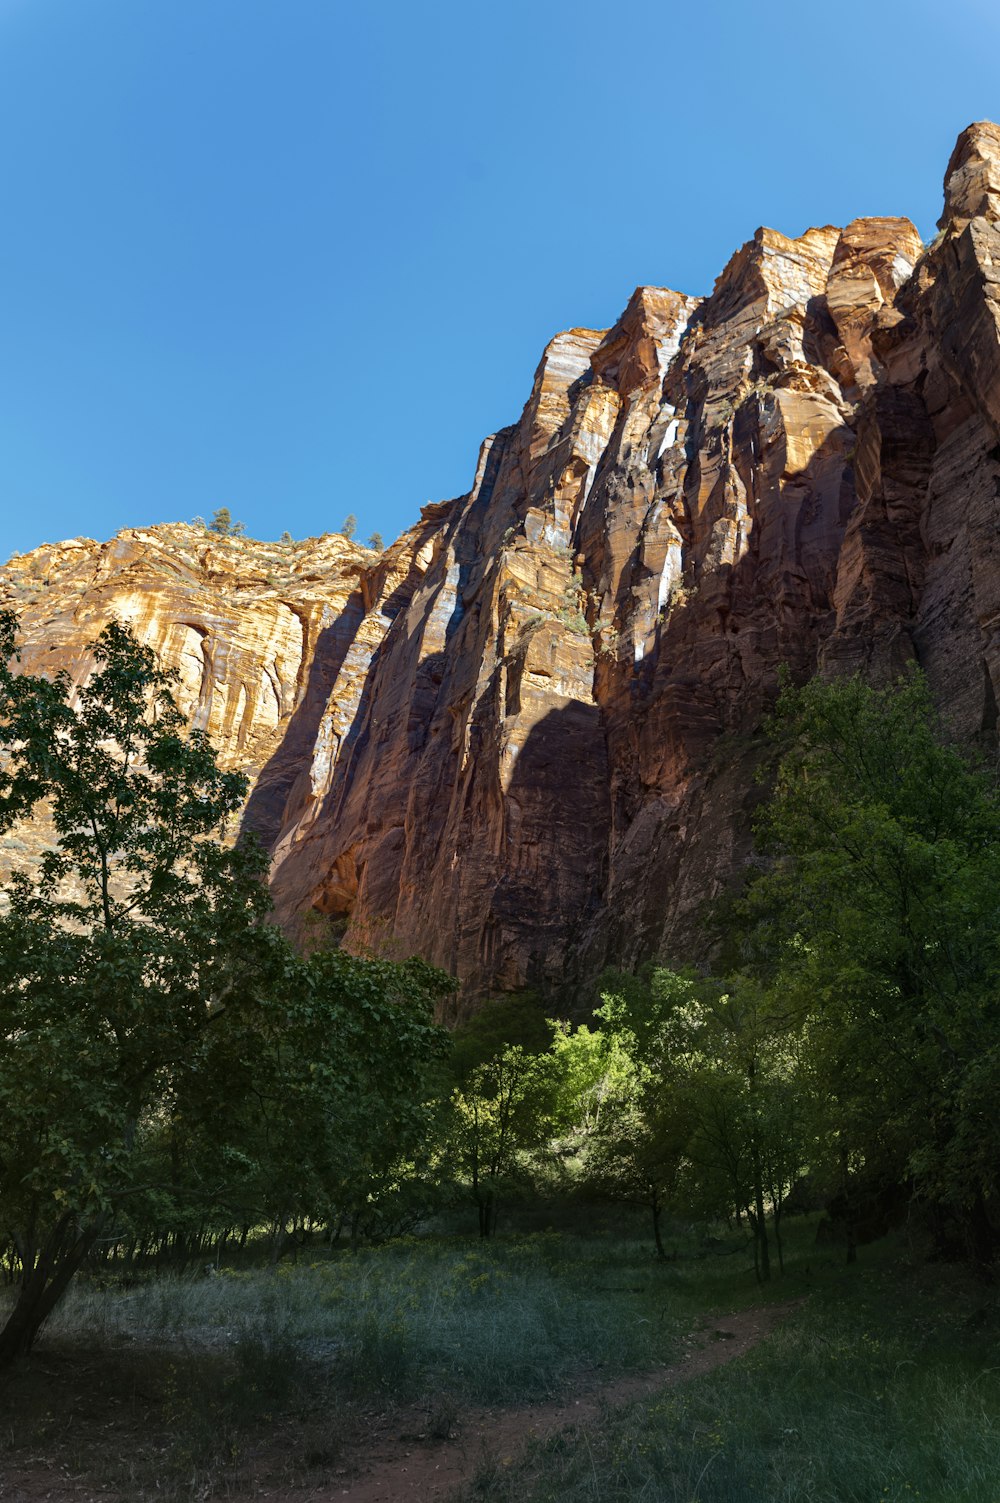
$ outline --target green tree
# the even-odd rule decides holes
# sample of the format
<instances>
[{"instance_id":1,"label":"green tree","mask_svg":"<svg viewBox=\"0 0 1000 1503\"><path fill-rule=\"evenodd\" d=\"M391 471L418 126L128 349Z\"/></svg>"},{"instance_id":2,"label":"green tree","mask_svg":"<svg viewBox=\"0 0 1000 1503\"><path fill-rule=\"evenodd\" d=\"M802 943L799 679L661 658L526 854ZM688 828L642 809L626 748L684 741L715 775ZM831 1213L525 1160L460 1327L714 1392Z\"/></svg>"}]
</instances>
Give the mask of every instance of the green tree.
<instances>
[{"instance_id":1,"label":"green tree","mask_svg":"<svg viewBox=\"0 0 1000 1503\"><path fill-rule=\"evenodd\" d=\"M368 540L368 548L381 553L384 549L384 542L381 532L375 531L370 536Z\"/></svg>"},{"instance_id":2,"label":"green tree","mask_svg":"<svg viewBox=\"0 0 1000 1503\"><path fill-rule=\"evenodd\" d=\"M627 1060L623 1087L614 1096L592 1155L591 1175L609 1191L651 1206L655 1241L661 1257L660 1213L670 1202L703 1216L746 1215L753 1231L758 1277L770 1278L770 1245L766 1215L771 1211L781 1259L780 1218L784 1195L802 1169L806 1148L803 1075L799 1047L800 1016L786 1012L754 978L738 976L726 982L655 968L642 977L619 977L608 983L599 1017Z\"/></svg>"},{"instance_id":3,"label":"green tree","mask_svg":"<svg viewBox=\"0 0 1000 1503\"><path fill-rule=\"evenodd\" d=\"M1000 801L993 778L945 741L922 675L915 672L896 686L875 689L857 678L784 690L773 727L784 745L776 789L761 823L772 864L751 886L741 910L757 972L809 1018L809 1055L829 1101L828 1151L872 1174L911 1179L922 1197L962 1229L975 1256L989 1260L998 1242L989 1207L1000 1186L1000 1128L994 1106L1000 1087L1000 1013L995 1005L1000 974Z\"/></svg>"},{"instance_id":4,"label":"green tree","mask_svg":"<svg viewBox=\"0 0 1000 1503\"><path fill-rule=\"evenodd\" d=\"M354 537L357 527L357 517L352 513L347 516L342 524L341 531L342 535L349 540Z\"/></svg>"},{"instance_id":5,"label":"green tree","mask_svg":"<svg viewBox=\"0 0 1000 1503\"><path fill-rule=\"evenodd\" d=\"M418 959L396 962L365 959L334 949L315 951L303 961L287 952L271 1006L244 1009L206 1039L204 1068L187 1073L168 1119L159 1117L173 1156L182 1141L184 1161L197 1168L201 1188L218 1183L220 1154L229 1156L223 1194L229 1198L230 1218L256 1224L270 1221L279 1247L289 1227L307 1218L338 1226L345 1218L354 1225L406 1179L429 1134L435 1108L432 1069L448 1048L447 1035L433 1023L433 1003L455 983Z\"/></svg>"},{"instance_id":6,"label":"green tree","mask_svg":"<svg viewBox=\"0 0 1000 1503\"><path fill-rule=\"evenodd\" d=\"M520 1045L507 1045L488 1060L473 1067L461 1088L455 1092L453 1150L477 1208L480 1238L489 1238L495 1233L501 1200L530 1178L530 1155L547 1144L554 1132L558 1094L558 1076L551 1053L532 1054Z\"/></svg>"},{"instance_id":7,"label":"green tree","mask_svg":"<svg viewBox=\"0 0 1000 1503\"><path fill-rule=\"evenodd\" d=\"M228 536L232 532L233 524L229 507L222 506L213 512L208 530L222 536Z\"/></svg>"},{"instance_id":8,"label":"green tree","mask_svg":"<svg viewBox=\"0 0 1000 1503\"><path fill-rule=\"evenodd\" d=\"M771 1248L767 1219L770 1211L781 1266L781 1211L787 1191L803 1171L807 1157L807 1085L801 1057L801 1018L797 1011L786 1012L771 993L752 977L737 975L724 983L706 982L696 1004L685 1020L686 1037L673 1061L674 1093L686 1098L690 1132L685 1152L705 1209L718 1213L729 1207L747 1217L753 1232L756 1269L761 1282L771 1277Z\"/></svg>"},{"instance_id":9,"label":"green tree","mask_svg":"<svg viewBox=\"0 0 1000 1503\"><path fill-rule=\"evenodd\" d=\"M95 672L75 694L65 674L48 679L13 672L16 619L0 614L0 830L13 830L24 817L49 818L53 838L36 874L14 873L0 922L0 1245L9 1247L20 1278L16 1301L0 1337L0 1366L23 1354L98 1238L115 1238L138 1218L160 1225L237 1209L283 1227L288 1216L323 1213L346 1195L361 1196L370 1164L404 1157L420 1136L427 1068L443 1046L431 1017L434 998L453 983L415 960L395 967L322 952L303 962L269 922L264 853L249 843L226 844L218 838L246 794L243 776L221 771L205 735L188 729L170 694L174 680L123 626L112 623L94 645Z\"/></svg>"},{"instance_id":10,"label":"green tree","mask_svg":"<svg viewBox=\"0 0 1000 1503\"><path fill-rule=\"evenodd\" d=\"M285 530L281 535L280 540L281 545L287 547L292 545L294 541L289 531Z\"/></svg>"},{"instance_id":11,"label":"green tree","mask_svg":"<svg viewBox=\"0 0 1000 1503\"><path fill-rule=\"evenodd\" d=\"M224 846L212 837L242 803L244 779L219 770L204 734L188 732L170 694L170 678L122 626L111 624L93 647L97 669L75 696L65 674L50 680L12 672L16 623L8 612L0 617L0 829L9 830L25 816L48 814L54 839L36 874L14 873L0 925L0 1103L5 1128L0 1161L0 1220L21 1264L20 1294L0 1341L0 1363L24 1351L101 1231L116 1200L133 1189L131 1170L143 1111L160 1090L162 1072L190 1052L197 1037L266 963L269 945L259 922L267 907L262 855L248 845Z\"/></svg>"}]
</instances>

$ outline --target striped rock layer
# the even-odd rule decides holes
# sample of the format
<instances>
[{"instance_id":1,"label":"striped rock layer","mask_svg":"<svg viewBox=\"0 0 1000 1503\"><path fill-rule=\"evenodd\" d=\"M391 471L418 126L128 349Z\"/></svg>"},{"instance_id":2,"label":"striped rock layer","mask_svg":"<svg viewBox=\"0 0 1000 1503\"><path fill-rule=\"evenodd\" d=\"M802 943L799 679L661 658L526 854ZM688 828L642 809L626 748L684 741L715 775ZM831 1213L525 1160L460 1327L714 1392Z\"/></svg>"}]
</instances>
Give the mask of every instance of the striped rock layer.
<instances>
[{"instance_id":1,"label":"striped rock layer","mask_svg":"<svg viewBox=\"0 0 1000 1503\"><path fill-rule=\"evenodd\" d=\"M963 132L947 169L941 234L926 248L909 220L872 217L790 238L763 228L733 256L704 301L652 286L637 289L613 329L563 332L545 350L520 421L485 440L469 493L423 510L419 522L380 556L335 534L286 548L175 525L125 532L103 545L82 538L14 559L0 575L0 602L21 612L25 668L65 667L77 683L90 669L86 645L112 613L129 621L179 672L184 707L253 782L245 818L270 844L276 914L294 931L329 916L350 945L418 952L454 973L468 997L529 986L548 992L578 987L605 966L694 953L702 907L748 859L763 717L785 663L795 676L860 670L882 679L918 660L958 736L995 738L1000 677L1000 127L982 122Z\"/></svg>"}]
</instances>

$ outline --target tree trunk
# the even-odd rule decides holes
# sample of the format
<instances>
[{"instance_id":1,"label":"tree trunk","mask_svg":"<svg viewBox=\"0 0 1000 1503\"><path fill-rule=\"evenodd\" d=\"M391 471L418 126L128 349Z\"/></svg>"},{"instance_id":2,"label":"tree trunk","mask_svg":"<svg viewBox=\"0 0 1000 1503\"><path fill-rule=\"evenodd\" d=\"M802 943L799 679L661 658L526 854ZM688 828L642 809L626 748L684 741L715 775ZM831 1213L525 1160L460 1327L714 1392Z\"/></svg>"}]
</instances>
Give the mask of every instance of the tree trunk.
<instances>
[{"instance_id":1,"label":"tree trunk","mask_svg":"<svg viewBox=\"0 0 1000 1503\"><path fill-rule=\"evenodd\" d=\"M72 1217L66 1216L61 1219L45 1243L30 1273L26 1270L21 1289L8 1319L0 1334L0 1370L28 1355L40 1328L59 1301L90 1250L101 1228L100 1221L78 1232L72 1240L66 1241L72 1226Z\"/></svg>"},{"instance_id":2,"label":"tree trunk","mask_svg":"<svg viewBox=\"0 0 1000 1503\"><path fill-rule=\"evenodd\" d=\"M991 1220L981 1188L976 1193L968 1218L969 1240L973 1259L983 1267L987 1267L992 1264L996 1256L998 1237Z\"/></svg>"},{"instance_id":3,"label":"tree trunk","mask_svg":"<svg viewBox=\"0 0 1000 1503\"><path fill-rule=\"evenodd\" d=\"M781 1235L781 1211L780 1204L776 1202L773 1216L774 1232L780 1272L784 1274L783 1251L783 1245Z\"/></svg>"},{"instance_id":4,"label":"tree trunk","mask_svg":"<svg viewBox=\"0 0 1000 1503\"><path fill-rule=\"evenodd\" d=\"M654 1188L651 1203L653 1229L655 1244L658 1257L664 1261L666 1257L661 1235L660 1220L662 1208L658 1194Z\"/></svg>"},{"instance_id":5,"label":"tree trunk","mask_svg":"<svg viewBox=\"0 0 1000 1503\"><path fill-rule=\"evenodd\" d=\"M495 1233L498 1211L498 1202L494 1189L489 1189L481 1200L479 1206L479 1217L480 1239L490 1239Z\"/></svg>"},{"instance_id":6,"label":"tree trunk","mask_svg":"<svg viewBox=\"0 0 1000 1503\"><path fill-rule=\"evenodd\" d=\"M760 1282L768 1282L770 1278L770 1258L765 1213L762 1178L758 1154L755 1149L753 1155L755 1210L755 1235L759 1246L758 1277Z\"/></svg>"}]
</instances>

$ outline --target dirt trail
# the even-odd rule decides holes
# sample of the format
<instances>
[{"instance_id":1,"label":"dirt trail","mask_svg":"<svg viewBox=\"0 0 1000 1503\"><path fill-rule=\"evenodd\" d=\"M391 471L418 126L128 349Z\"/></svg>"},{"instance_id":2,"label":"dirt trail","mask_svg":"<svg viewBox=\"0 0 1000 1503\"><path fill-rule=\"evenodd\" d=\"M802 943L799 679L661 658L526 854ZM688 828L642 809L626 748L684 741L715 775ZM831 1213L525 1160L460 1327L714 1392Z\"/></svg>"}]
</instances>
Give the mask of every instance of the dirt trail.
<instances>
[{"instance_id":1,"label":"dirt trail","mask_svg":"<svg viewBox=\"0 0 1000 1503\"><path fill-rule=\"evenodd\" d=\"M403 1410L377 1419L340 1462L343 1472L320 1485L276 1479L270 1447L265 1446L239 1484L234 1477L220 1494L237 1503L369 1503L445 1503L483 1465L515 1458L530 1439L596 1420L605 1405L616 1406L687 1381L738 1358L764 1339L783 1318L805 1302L800 1299L703 1321L686 1339L684 1356L673 1364L580 1391L578 1399L530 1405L460 1410L449 1438L435 1441L429 1435L426 1409ZM133 1503L112 1486L97 1486L52 1458L22 1457L10 1467L0 1462L0 1503ZM123 1437L108 1434L110 1445Z\"/></svg>"},{"instance_id":2,"label":"dirt trail","mask_svg":"<svg viewBox=\"0 0 1000 1503\"><path fill-rule=\"evenodd\" d=\"M471 1478L482 1462L516 1456L528 1440L597 1418L605 1405L619 1405L694 1378L738 1358L767 1336L780 1321L804 1302L797 1300L720 1317L715 1324L708 1322L687 1338L690 1347L681 1360L650 1372L626 1376L610 1384L584 1392L578 1399L525 1406L462 1411L453 1436L441 1441L422 1440L417 1432L408 1439L397 1415L389 1432L366 1441L364 1471L361 1477L298 1494L303 1503L436 1503L441 1503ZM260 1494L276 1503L289 1494Z\"/></svg>"}]
</instances>

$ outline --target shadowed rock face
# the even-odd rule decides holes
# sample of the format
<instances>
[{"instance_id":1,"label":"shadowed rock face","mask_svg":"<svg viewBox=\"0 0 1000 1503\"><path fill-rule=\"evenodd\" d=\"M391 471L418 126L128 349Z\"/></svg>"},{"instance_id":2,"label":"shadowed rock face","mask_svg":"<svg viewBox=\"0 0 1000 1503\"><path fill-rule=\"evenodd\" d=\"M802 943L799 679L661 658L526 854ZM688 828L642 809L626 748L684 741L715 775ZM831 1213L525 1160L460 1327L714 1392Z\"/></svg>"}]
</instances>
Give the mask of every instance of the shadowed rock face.
<instances>
[{"instance_id":1,"label":"shadowed rock face","mask_svg":"<svg viewBox=\"0 0 1000 1503\"><path fill-rule=\"evenodd\" d=\"M454 972L469 996L527 985L571 989L607 964L693 953L700 907L747 859L761 716L776 694L778 670L891 674L916 657L960 736L996 736L1000 637L1000 128L985 122L964 132L948 165L942 235L925 251L909 220L874 217L789 238L763 228L735 254L703 302L660 288L639 288L611 331L569 330L547 346L520 422L485 441L471 492L434 508L381 557L333 536L285 550L172 527L38 550L6 568L7 602L23 605L27 663L87 672L82 646L114 610L180 669L186 705L254 782L246 816L271 842L276 911L294 929L311 910L345 921L347 942L415 949Z\"/></svg>"}]
</instances>

